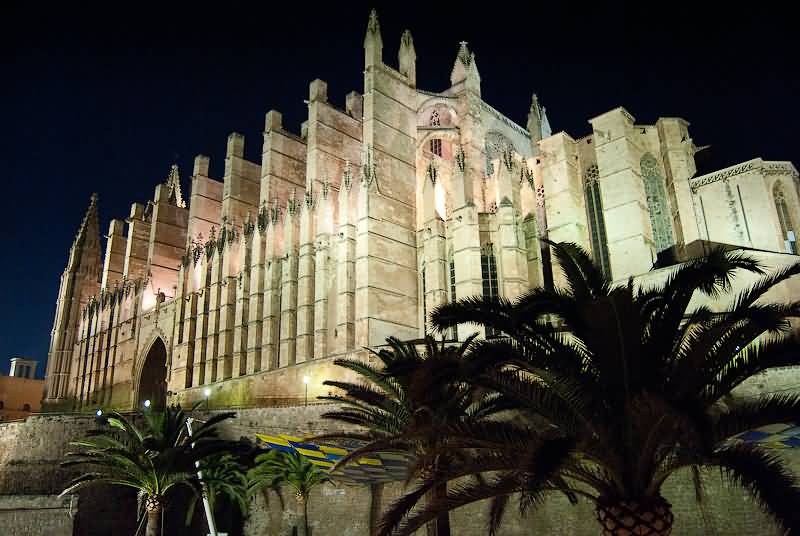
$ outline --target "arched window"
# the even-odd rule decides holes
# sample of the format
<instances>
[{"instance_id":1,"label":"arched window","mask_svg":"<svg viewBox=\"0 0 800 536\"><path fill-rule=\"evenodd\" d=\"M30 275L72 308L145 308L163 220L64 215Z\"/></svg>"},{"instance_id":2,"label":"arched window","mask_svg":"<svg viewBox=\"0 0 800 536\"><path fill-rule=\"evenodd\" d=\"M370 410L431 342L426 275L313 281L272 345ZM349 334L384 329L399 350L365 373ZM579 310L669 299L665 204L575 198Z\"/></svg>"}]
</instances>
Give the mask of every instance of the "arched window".
<instances>
[{"instance_id":1,"label":"arched window","mask_svg":"<svg viewBox=\"0 0 800 536\"><path fill-rule=\"evenodd\" d=\"M496 262L492 243L487 243L481 249L481 265L482 287L482 294L485 299L493 299L498 297L498 288ZM500 334L495 330L487 327L486 334L486 338L498 336Z\"/></svg>"},{"instance_id":2,"label":"arched window","mask_svg":"<svg viewBox=\"0 0 800 536\"><path fill-rule=\"evenodd\" d=\"M653 239L656 246L656 251L660 252L672 246L674 242L670 220L667 197L663 179L656 159L652 154L646 153L639 162L648 206L648 211L651 224Z\"/></svg>"},{"instance_id":3,"label":"arched window","mask_svg":"<svg viewBox=\"0 0 800 536\"><path fill-rule=\"evenodd\" d=\"M791 216L786 199L785 193L781 184L780 181L777 180L773 188L773 198L781 227L782 239L783 241L790 240L789 232L796 234L794 223Z\"/></svg>"},{"instance_id":4,"label":"arched window","mask_svg":"<svg viewBox=\"0 0 800 536\"><path fill-rule=\"evenodd\" d=\"M30 404L26 403L23 406L23 411L29 412L31 411L31 407Z\"/></svg>"},{"instance_id":5,"label":"arched window","mask_svg":"<svg viewBox=\"0 0 800 536\"><path fill-rule=\"evenodd\" d=\"M595 262L599 264L602 271L607 277L611 278L611 272L603 210L599 179L599 170L597 165L593 164L586 171L584 177L584 190L591 237L592 252Z\"/></svg>"},{"instance_id":6,"label":"arched window","mask_svg":"<svg viewBox=\"0 0 800 536\"><path fill-rule=\"evenodd\" d=\"M4 409L4 402L2 401L0 401L0 410Z\"/></svg>"}]
</instances>

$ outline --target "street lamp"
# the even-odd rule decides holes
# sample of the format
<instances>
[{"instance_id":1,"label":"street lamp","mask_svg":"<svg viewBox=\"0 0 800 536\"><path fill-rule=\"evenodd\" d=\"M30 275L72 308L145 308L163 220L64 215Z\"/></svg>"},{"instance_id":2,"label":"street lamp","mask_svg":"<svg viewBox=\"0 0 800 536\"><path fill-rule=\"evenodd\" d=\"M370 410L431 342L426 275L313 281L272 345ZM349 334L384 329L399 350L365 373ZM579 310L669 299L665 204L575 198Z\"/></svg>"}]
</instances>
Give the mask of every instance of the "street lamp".
<instances>
[{"instance_id":1,"label":"street lamp","mask_svg":"<svg viewBox=\"0 0 800 536\"><path fill-rule=\"evenodd\" d=\"M148 399L144 401L144 406L146 409L150 408L151 404L151 401Z\"/></svg>"},{"instance_id":2,"label":"street lamp","mask_svg":"<svg viewBox=\"0 0 800 536\"><path fill-rule=\"evenodd\" d=\"M101 417L103 414L103 413L102 409L97 409L96 414L97 417Z\"/></svg>"},{"instance_id":3,"label":"street lamp","mask_svg":"<svg viewBox=\"0 0 800 536\"><path fill-rule=\"evenodd\" d=\"M303 382L305 385L305 404L303 405L307 406L308 398L308 385L310 381L310 376L304 374L303 378Z\"/></svg>"},{"instance_id":4,"label":"street lamp","mask_svg":"<svg viewBox=\"0 0 800 536\"><path fill-rule=\"evenodd\" d=\"M211 394L211 390L210 388L206 388L203 390L203 394L205 398L206 405L206 409L209 410L210 409L209 400Z\"/></svg>"}]
</instances>

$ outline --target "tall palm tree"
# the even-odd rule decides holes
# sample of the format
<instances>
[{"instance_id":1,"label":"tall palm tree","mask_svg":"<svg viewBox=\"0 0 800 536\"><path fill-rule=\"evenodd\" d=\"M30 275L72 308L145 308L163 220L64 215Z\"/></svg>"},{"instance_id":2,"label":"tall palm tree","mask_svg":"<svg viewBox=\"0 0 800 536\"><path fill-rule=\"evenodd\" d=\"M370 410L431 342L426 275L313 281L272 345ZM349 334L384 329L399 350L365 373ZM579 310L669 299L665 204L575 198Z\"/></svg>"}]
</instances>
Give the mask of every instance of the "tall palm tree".
<instances>
[{"instance_id":1,"label":"tall palm tree","mask_svg":"<svg viewBox=\"0 0 800 536\"><path fill-rule=\"evenodd\" d=\"M731 483L746 489L787 534L800 534L800 483L780 458L759 446L731 440L738 433L767 424L796 421L800 415L800 394L769 394L743 400L728 396L735 387L764 369L800 364L800 344L789 323L800 315L800 302L771 303L762 299L770 289L800 272L799 262L767 275L761 263L743 253L718 250L672 269L663 283L636 287L632 281L614 287L583 249L571 243L552 244L566 281L564 288L536 288L514 301L473 298L437 307L431 318L440 331L465 323L492 328L506 335L502 339L482 341L473 352L472 381L492 389L513 403L523 421L475 423L439 431L459 440L472 457L466 462L451 466L446 476L427 480L414 493L419 494L444 480L490 472L493 478L454 489L447 497L406 518L412 497L386 513L382 534L408 534L442 511L487 498L493 499L490 533L494 533L511 494L519 493L523 512L553 492L565 493L573 500L579 496L593 501L605 535L671 535L673 512L661 493L662 484L677 471L688 468L700 493L702 467L718 467ZM760 275L753 285L735 295L724 312L705 305L692 305L695 297L718 298L731 296L734 276L740 270Z\"/></svg>"},{"instance_id":2,"label":"tall palm tree","mask_svg":"<svg viewBox=\"0 0 800 536\"><path fill-rule=\"evenodd\" d=\"M447 381L446 377L461 368L475 335L459 345L450 347L428 335L424 341L424 351L420 352L415 341L404 342L392 337L387 339L388 348L370 352L378 360L376 364L354 359L338 359L333 362L361 376L358 382L327 381L323 384L341 389L344 394L319 397L342 405L341 409L324 413L321 417L359 426L362 430L358 432L336 432L318 436L313 439L352 439L367 442L368 446L353 452L344 461L382 446L414 452L419 458L430 462L423 469L429 474L448 462L450 456L442 447L441 439L436 430L441 425L482 418L499 409L493 396L475 401L475 389L467 383ZM380 484L374 484L370 510L370 529L373 534L377 529L381 506ZM449 514L444 510L437 518L435 525L436 536L450 536ZM447 484L443 482L430 491L428 500L435 501L447 496ZM424 455L437 449L437 456L429 459ZM430 382L433 376L443 381Z\"/></svg>"},{"instance_id":3,"label":"tall palm tree","mask_svg":"<svg viewBox=\"0 0 800 536\"><path fill-rule=\"evenodd\" d=\"M319 485L332 480L328 472L313 464L305 456L292 452L285 452L277 450L270 450L257 456L255 460L255 466L248 471L247 477L251 493L266 489L278 491L282 486L287 486L294 491L296 500L301 507L301 525L303 532L301 536L310 536L308 517L308 504L312 490Z\"/></svg>"},{"instance_id":4,"label":"tall palm tree","mask_svg":"<svg viewBox=\"0 0 800 536\"><path fill-rule=\"evenodd\" d=\"M77 492L85 487L102 484L126 487L136 490L146 513L146 536L159 536L161 532L161 517L169 494L178 486L186 486L199 493L200 486L196 476L195 462L200 462L216 454L236 448L236 443L217 438L216 424L235 416L231 413L217 414L194 428L190 438L186 425L189 415L179 407L169 407L163 412L147 412L139 416L145 423L141 428L130 419L116 412L104 419L108 427L90 432L88 436L70 443L79 450L68 452L62 466L81 466L88 470L70 482L61 495Z\"/></svg>"}]
</instances>

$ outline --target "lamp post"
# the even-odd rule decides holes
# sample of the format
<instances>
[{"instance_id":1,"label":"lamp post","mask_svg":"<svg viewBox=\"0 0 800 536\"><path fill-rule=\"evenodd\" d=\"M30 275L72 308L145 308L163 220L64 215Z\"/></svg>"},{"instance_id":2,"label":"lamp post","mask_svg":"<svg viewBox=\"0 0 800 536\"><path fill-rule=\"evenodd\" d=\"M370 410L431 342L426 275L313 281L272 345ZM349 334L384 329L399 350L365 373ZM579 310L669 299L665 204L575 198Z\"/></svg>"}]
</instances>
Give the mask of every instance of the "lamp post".
<instances>
[{"instance_id":1,"label":"lamp post","mask_svg":"<svg viewBox=\"0 0 800 536\"><path fill-rule=\"evenodd\" d=\"M200 460L195 461L195 466L197 470L197 476L201 486L201 495L210 536L218 536L215 522L208 495L207 486L203 481L202 472L200 469ZM191 438L193 434L192 425L194 418L189 417L186 422L189 437ZM195 444L193 441L190 446L194 448ZM208 392L208 388L204 391Z\"/></svg>"},{"instance_id":2,"label":"lamp post","mask_svg":"<svg viewBox=\"0 0 800 536\"><path fill-rule=\"evenodd\" d=\"M206 405L206 409L209 410L210 408L209 401L211 392L211 388L205 388L203 392L205 399Z\"/></svg>"},{"instance_id":3,"label":"lamp post","mask_svg":"<svg viewBox=\"0 0 800 536\"><path fill-rule=\"evenodd\" d=\"M310 381L310 376L304 374L303 378L303 382L305 385L305 401L304 405L307 406L308 398L308 385Z\"/></svg>"}]
</instances>

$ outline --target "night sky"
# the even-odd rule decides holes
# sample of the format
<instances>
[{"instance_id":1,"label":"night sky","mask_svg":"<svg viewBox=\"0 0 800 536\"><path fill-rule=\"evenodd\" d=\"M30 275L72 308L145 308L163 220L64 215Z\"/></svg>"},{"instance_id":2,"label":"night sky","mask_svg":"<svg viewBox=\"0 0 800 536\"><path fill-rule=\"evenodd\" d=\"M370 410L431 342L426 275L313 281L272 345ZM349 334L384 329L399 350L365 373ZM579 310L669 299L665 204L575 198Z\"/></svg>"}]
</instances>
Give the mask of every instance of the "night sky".
<instances>
[{"instance_id":1,"label":"night sky","mask_svg":"<svg viewBox=\"0 0 800 536\"><path fill-rule=\"evenodd\" d=\"M318 77L328 82L329 100L343 108L345 93L363 88L363 37L370 5L330 1L322 8L300 1L247 5L225 2L212 9L197 2L183 6L109 3L62 3L61 8L29 1L25 7L4 4L0 13L0 176L3 198L3 238L0 257L0 368L7 374L7 358L28 355L40 360L39 376L43 375L59 280L73 239L92 192L98 192L102 231L107 231L109 218L126 218L132 201L147 201L174 161L180 166L187 198L193 157L199 153L212 156L211 175L221 179L227 134L236 130L246 135L246 157L259 163L264 114L271 108L283 112L285 127L296 132L305 117L309 82ZM591 8L576 2L484 2L482 8L445 0L410 8L411 2L372 3L378 8L384 44L384 61L395 67L400 34L406 27L412 31L417 53L418 87L436 92L446 89L459 41L466 40L476 55L484 100L524 126L532 92L536 91L546 108L554 132L565 130L576 138L589 133L588 119L622 104L641 123L652 123L660 116L684 116L696 145L712 144L701 173L755 157L800 162L793 133L800 124L797 29L786 9L764 2L742 4L720 3L723 11L701 12L697 2L680 5L673 2L595 2Z\"/></svg>"}]
</instances>

